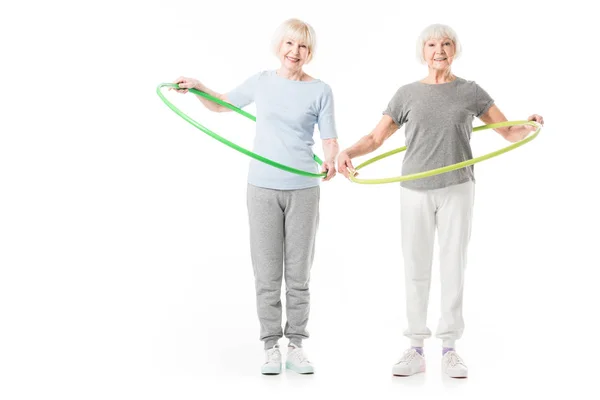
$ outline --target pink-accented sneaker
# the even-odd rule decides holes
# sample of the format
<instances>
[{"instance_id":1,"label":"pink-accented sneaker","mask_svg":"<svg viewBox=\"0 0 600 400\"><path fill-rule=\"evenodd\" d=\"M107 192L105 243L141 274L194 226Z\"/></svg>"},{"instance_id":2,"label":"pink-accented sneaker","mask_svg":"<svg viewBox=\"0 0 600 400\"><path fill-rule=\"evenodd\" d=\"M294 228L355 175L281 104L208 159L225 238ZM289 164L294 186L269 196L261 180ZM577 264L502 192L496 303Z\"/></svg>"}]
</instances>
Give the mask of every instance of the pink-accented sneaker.
<instances>
[{"instance_id":1,"label":"pink-accented sneaker","mask_svg":"<svg viewBox=\"0 0 600 400\"><path fill-rule=\"evenodd\" d=\"M409 348L411 349L406 350L400 359L393 367L392 371L394 376L410 376L420 372L424 372L426 366L425 362L425 358L418 352L413 348Z\"/></svg>"},{"instance_id":2,"label":"pink-accented sneaker","mask_svg":"<svg viewBox=\"0 0 600 400\"><path fill-rule=\"evenodd\" d=\"M464 362L454 350L451 350L446 352L442 359L442 371L452 378L467 378L468 374L468 369Z\"/></svg>"}]
</instances>

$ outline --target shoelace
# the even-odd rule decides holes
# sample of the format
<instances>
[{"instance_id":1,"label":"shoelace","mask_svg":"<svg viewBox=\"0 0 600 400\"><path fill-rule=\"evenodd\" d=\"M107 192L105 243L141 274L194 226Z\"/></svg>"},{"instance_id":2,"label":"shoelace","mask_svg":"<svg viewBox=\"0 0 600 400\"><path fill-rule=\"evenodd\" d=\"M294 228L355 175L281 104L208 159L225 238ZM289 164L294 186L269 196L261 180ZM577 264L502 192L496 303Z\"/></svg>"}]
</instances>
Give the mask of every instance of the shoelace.
<instances>
[{"instance_id":1,"label":"shoelace","mask_svg":"<svg viewBox=\"0 0 600 400\"><path fill-rule=\"evenodd\" d=\"M451 367L456 367L454 366L460 365L465 366L465 365L462 359L454 352L450 352L448 358L448 362Z\"/></svg>"},{"instance_id":2,"label":"shoelace","mask_svg":"<svg viewBox=\"0 0 600 400\"><path fill-rule=\"evenodd\" d=\"M409 349L405 351L402 356L398 362L398 364L401 363L410 363L414 358L417 351L413 349Z\"/></svg>"}]
</instances>

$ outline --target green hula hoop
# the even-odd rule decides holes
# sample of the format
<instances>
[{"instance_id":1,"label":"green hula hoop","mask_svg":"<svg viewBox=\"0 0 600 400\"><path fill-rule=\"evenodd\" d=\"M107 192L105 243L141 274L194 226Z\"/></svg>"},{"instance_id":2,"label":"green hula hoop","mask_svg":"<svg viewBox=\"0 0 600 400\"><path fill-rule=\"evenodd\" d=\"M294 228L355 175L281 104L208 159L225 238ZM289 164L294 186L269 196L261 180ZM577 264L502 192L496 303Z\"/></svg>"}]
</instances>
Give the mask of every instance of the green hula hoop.
<instances>
[{"instance_id":1,"label":"green hula hoop","mask_svg":"<svg viewBox=\"0 0 600 400\"><path fill-rule=\"evenodd\" d=\"M541 125L533 121L519 120L521 121L509 121L485 125L473 128L473 132L488 129L519 125L531 125L538 128L535 132L526 138L506 147L479 157L436 169L402 176L378 179L361 179L354 176L355 172L350 172L349 177L352 182L363 184L379 184L408 181L424 178L459 169L489 159L507 152L523 145L531 141L537 137L541 129ZM406 145L375 157L364 162L356 167L354 171L357 171L373 163L382 159L406 150Z\"/></svg>"},{"instance_id":2,"label":"green hula hoop","mask_svg":"<svg viewBox=\"0 0 600 400\"><path fill-rule=\"evenodd\" d=\"M293 168L276 162L252 152L222 137L199 123L184 113L171 103L163 94L161 88L166 87L178 89L180 87L176 84L166 83L162 83L157 88L157 94L168 107L185 120L194 126L215 139L228 146L250 157L267 164L285 171L304 176L318 178L325 177L327 173L313 173ZM240 114L253 121L256 121L256 117L230 104L203 92L193 89L189 89L190 92L203 97ZM315 154L313 159L321 166L322 160Z\"/></svg>"}]
</instances>

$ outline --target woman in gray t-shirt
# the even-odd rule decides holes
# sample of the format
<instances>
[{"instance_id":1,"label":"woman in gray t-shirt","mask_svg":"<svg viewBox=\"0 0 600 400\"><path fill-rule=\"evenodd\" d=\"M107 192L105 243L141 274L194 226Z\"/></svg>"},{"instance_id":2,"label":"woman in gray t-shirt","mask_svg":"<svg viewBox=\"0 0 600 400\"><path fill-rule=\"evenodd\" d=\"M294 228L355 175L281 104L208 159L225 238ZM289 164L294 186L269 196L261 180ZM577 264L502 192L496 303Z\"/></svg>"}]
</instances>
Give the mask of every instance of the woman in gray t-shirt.
<instances>
[{"instance_id":1,"label":"woman in gray t-shirt","mask_svg":"<svg viewBox=\"0 0 600 400\"><path fill-rule=\"evenodd\" d=\"M310 305L309 282L315 247L315 237L319 221L320 179L298 175L252 160L248 174L247 203L249 218L251 255L255 278L256 300L260 329L260 338L264 343L266 361L261 367L262 374L280 374L282 364L278 341L284 334L289 340L285 367L300 373L314 373L313 365L306 359L301 342L309 336L307 329ZM279 69L256 73L226 94L216 93L195 79L183 77L177 79L182 94L194 88L241 108L251 103L256 103L257 119L254 152L279 163L301 170L317 173L318 169L313 157L314 133L318 125L324 154L321 172L326 172L325 182L336 175L335 160L338 150L332 90L327 84L306 74L302 66L311 60L316 44L315 32L311 26L297 19L290 19L281 24L274 35L273 50L281 63ZM283 277L286 285L286 325L282 331L282 313L281 290ZM197 95L200 101L211 111L222 112L231 110Z\"/></svg>"},{"instance_id":2,"label":"woman in gray t-shirt","mask_svg":"<svg viewBox=\"0 0 600 400\"><path fill-rule=\"evenodd\" d=\"M393 375L405 376L426 370L423 352L424 339L432 336L426 322L433 253L434 236L437 228L440 248L441 310L436 336L443 341L442 368L450 377L467 377L467 367L455 350L455 343L462 335L464 327L462 312L463 285L468 243L470 236L475 180L472 165L464 168L422 179L401 182L402 249L404 260L408 327L404 334L411 340L411 346L393 368ZM474 116L489 124L507 120L488 93L475 83L455 76L451 70L451 63L461 54L461 46L456 34L449 26L435 24L425 28L417 42L417 55L420 61L428 66L428 77L399 88L383 113L383 117L372 132L341 153L338 158L338 170L347 177L355 171L351 159L373 152L401 126L405 126L407 148L402 167L403 175L426 171L471 159L470 138ZM515 142L524 138L536 128L525 125L495 129L508 141ZM543 124L543 117L533 114L528 119Z\"/></svg>"}]
</instances>

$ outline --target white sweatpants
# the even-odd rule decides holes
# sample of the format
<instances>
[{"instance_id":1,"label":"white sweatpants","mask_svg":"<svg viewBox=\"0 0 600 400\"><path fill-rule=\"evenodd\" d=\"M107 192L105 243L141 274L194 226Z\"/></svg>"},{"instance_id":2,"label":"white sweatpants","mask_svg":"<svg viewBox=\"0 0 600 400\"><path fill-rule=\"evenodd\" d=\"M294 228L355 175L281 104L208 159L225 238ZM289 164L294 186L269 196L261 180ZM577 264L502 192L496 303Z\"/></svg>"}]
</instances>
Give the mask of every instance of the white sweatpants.
<instances>
[{"instance_id":1,"label":"white sweatpants","mask_svg":"<svg viewBox=\"0 0 600 400\"><path fill-rule=\"evenodd\" d=\"M472 213L474 198L474 182L468 182L439 189L422 191L401 188L401 226L402 246L405 268L406 301L408 325L404 335L411 339L411 346L423 346L424 340L432 335L426 325L435 231L437 227L440 250L441 314L436 333L437 338L442 339L444 347L454 347L455 341L461 337L464 329L462 310L464 275L467 258L467 249L471 231Z\"/></svg>"}]
</instances>

